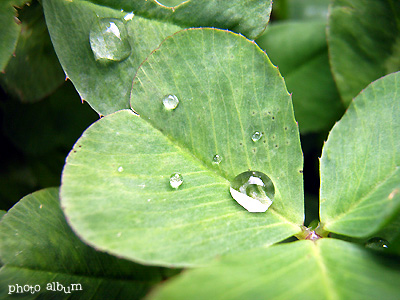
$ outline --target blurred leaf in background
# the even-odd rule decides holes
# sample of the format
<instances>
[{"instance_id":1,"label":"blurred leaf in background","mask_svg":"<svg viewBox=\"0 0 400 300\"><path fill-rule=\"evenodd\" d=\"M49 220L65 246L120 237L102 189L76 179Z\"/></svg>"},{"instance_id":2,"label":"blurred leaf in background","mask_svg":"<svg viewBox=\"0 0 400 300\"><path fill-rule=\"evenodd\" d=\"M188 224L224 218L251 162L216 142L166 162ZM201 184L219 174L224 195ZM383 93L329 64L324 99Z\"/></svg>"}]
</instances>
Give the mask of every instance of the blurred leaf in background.
<instances>
[{"instance_id":1,"label":"blurred leaf in background","mask_svg":"<svg viewBox=\"0 0 400 300\"><path fill-rule=\"evenodd\" d=\"M53 94L38 103L24 104L3 94L0 105L2 152L1 158L0 185L0 209L8 209L23 196L40 188L59 185L61 172L66 156L83 131L99 117L86 103L82 104L79 96L76 92L71 82L67 81Z\"/></svg>"},{"instance_id":2,"label":"blurred leaf in background","mask_svg":"<svg viewBox=\"0 0 400 300\"><path fill-rule=\"evenodd\" d=\"M16 23L19 30L16 48L0 76L0 82L4 90L13 95L23 102L34 102L42 99L49 95L64 82L65 76L54 50L49 36L44 18L42 6L36 1L32 1L30 4L16 10L16 17L12 19L7 17L8 23L4 26L14 28ZM11 42L3 39L0 43L0 49L10 47ZM6 17L6 11L0 17ZM16 30L12 36L15 38Z\"/></svg>"}]
</instances>

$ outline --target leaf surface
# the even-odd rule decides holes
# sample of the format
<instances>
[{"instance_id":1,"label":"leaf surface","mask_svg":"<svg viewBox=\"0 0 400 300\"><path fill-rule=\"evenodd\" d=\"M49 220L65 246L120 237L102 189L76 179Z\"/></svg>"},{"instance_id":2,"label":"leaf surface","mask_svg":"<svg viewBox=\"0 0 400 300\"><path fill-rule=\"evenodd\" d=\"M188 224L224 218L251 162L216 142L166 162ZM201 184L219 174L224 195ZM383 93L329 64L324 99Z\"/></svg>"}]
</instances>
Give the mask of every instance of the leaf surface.
<instances>
[{"instance_id":1,"label":"leaf surface","mask_svg":"<svg viewBox=\"0 0 400 300\"><path fill-rule=\"evenodd\" d=\"M400 96L399 91L400 73L396 72L374 82L356 97L344 116L333 128L323 149L320 167L321 168L320 213L321 219L327 230L340 234L356 237L367 237L375 232L399 211L400 205L400 135Z\"/></svg>"},{"instance_id":2,"label":"leaf surface","mask_svg":"<svg viewBox=\"0 0 400 300\"><path fill-rule=\"evenodd\" d=\"M151 293L149 299L275 299L329 299L333 300L346 299L397 299L400 291L398 284L400 277L400 265L394 261L380 257L372 252L347 242L331 239L322 239L315 244L310 241L299 241L287 244L276 245L266 249L258 249L222 258L209 267L188 271L173 279Z\"/></svg>"},{"instance_id":3,"label":"leaf surface","mask_svg":"<svg viewBox=\"0 0 400 300\"><path fill-rule=\"evenodd\" d=\"M353 97L354 97L371 82L387 74L400 70L400 2L392 0L379 1L371 0L334 0L331 7L328 30L328 40L330 57L333 74L344 103L348 105Z\"/></svg>"},{"instance_id":4,"label":"leaf surface","mask_svg":"<svg viewBox=\"0 0 400 300\"><path fill-rule=\"evenodd\" d=\"M123 20L126 13L119 10L109 8L82 1L45 0L43 4L47 23L56 52L67 76L71 79L82 98L86 100L99 114L106 115L121 109L129 108L129 94L135 73L140 64L162 41L166 37L181 29L175 25L144 18L139 16L134 16L132 20L125 21L125 27L130 37L129 41L132 52L128 58L122 61L111 62L107 64L96 61L89 40L89 34L94 24L103 18L115 18Z\"/></svg>"},{"instance_id":5,"label":"leaf surface","mask_svg":"<svg viewBox=\"0 0 400 300\"><path fill-rule=\"evenodd\" d=\"M15 20L16 10L12 5L21 5L25 2L21 1L5 0L0 3L0 28L2 28L2 36L0 42L0 71L3 72L15 49L17 43L18 37L20 31L20 27Z\"/></svg>"},{"instance_id":6,"label":"leaf surface","mask_svg":"<svg viewBox=\"0 0 400 300\"><path fill-rule=\"evenodd\" d=\"M341 115L343 111L343 106L330 70L325 32L326 20L308 20L304 21L289 21L271 24L260 38L255 41L265 50L274 64L278 66L280 71L284 77L289 91L293 94L293 100L295 115L302 133L317 131L330 128L333 124Z\"/></svg>"},{"instance_id":7,"label":"leaf surface","mask_svg":"<svg viewBox=\"0 0 400 300\"><path fill-rule=\"evenodd\" d=\"M59 204L57 188L50 188L36 192L25 197L11 209L2 219L0 225L0 254L1 260L4 265L0 271L0 286L5 287L11 285L41 285L40 299L54 299L55 292L46 290L47 284L53 282L58 282L66 287L79 282L82 286L82 290L76 290L68 294L60 291L56 292L57 299L66 299L72 295L86 299L140 299L152 285L162 279L164 270L160 268L142 266L97 251L81 242L67 224ZM5 299L8 289L0 289L0 297ZM28 298L33 296L29 293Z\"/></svg>"},{"instance_id":8,"label":"leaf surface","mask_svg":"<svg viewBox=\"0 0 400 300\"><path fill-rule=\"evenodd\" d=\"M297 126L294 120L290 97L277 70L257 46L243 37L229 32L211 29L196 29L182 31L169 38L146 61L139 70L132 89L132 105L141 117L126 109L105 117L92 125L77 142L67 160L62 179L61 199L70 223L84 240L100 248L130 259L152 264L171 265L189 265L204 264L217 255L272 244L298 232L303 220L302 160ZM249 213L233 200L229 192L230 179L249 169L267 174L275 184L275 201L266 213ZM164 108L163 99L166 94L174 94L180 101L176 109L169 111ZM183 185L176 190L169 185L170 175L176 172L182 173ZM256 129L264 135L258 142L253 142L251 138ZM213 157L217 154L223 158L220 164L213 164Z\"/></svg>"},{"instance_id":9,"label":"leaf surface","mask_svg":"<svg viewBox=\"0 0 400 300\"><path fill-rule=\"evenodd\" d=\"M94 3L118 9L123 9L126 11L132 11L136 14L148 18L176 24L182 27L213 27L231 30L237 33L241 33L247 37L253 39L260 35L265 28L269 20L272 4L272 0L240 0L226 1L212 0L208 1L196 0L180 1L180 4L175 1L170 1L176 3L165 3L167 4L179 4L173 8L162 6L157 0L141 1L92 0L90 0Z\"/></svg>"},{"instance_id":10,"label":"leaf surface","mask_svg":"<svg viewBox=\"0 0 400 300\"><path fill-rule=\"evenodd\" d=\"M23 102L34 102L43 99L60 86L64 82L65 76L59 63L51 42L46 26L41 5L36 1L31 4L25 6L18 11L19 26L20 32L18 36L18 40L14 54L9 61L4 71L0 76L2 87L9 93L20 99Z\"/></svg>"},{"instance_id":11,"label":"leaf surface","mask_svg":"<svg viewBox=\"0 0 400 300\"><path fill-rule=\"evenodd\" d=\"M250 23L257 22L259 16L264 22L253 24L259 29L254 29L258 33L248 34L254 37L263 31L268 21L271 7L271 1L210 1L206 4L202 1L187 1L173 11L169 8L160 6L156 1L99 1L95 4L87 1L44 0L44 7L46 20L53 43L62 66L80 94L99 114L106 115L121 109L129 108L129 94L135 73L142 61L168 36L180 30L186 26L219 26L226 28L242 30L242 25L246 27L247 19ZM131 10L135 14L132 20L124 21L127 30L131 53L129 57L122 61L105 64L95 60L89 41L90 31L101 18L117 18L123 20ZM247 9L242 9L242 5L248 5Z\"/></svg>"},{"instance_id":12,"label":"leaf surface","mask_svg":"<svg viewBox=\"0 0 400 300\"><path fill-rule=\"evenodd\" d=\"M326 21L328 14L328 7L331 0L287 0L287 10L288 18L292 20L303 20L318 19Z\"/></svg>"}]
</instances>

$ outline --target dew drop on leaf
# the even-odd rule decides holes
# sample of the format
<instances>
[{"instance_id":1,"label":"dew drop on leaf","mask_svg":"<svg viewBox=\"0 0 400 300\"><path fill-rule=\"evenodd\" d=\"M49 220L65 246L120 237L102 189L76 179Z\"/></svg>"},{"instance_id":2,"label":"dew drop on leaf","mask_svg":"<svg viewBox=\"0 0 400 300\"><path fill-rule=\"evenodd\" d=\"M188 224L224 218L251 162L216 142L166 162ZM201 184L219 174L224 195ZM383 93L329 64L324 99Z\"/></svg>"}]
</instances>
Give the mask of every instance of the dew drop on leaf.
<instances>
[{"instance_id":1,"label":"dew drop on leaf","mask_svg":"<svg viewBox=\"0 0 400 300\"><path fill-rule=\"evenodd\" d=\"M124 171L122 170L124 170L122 166L120 166L119 168L118 166L118 170L117 168L118 172L120 172L120 173Z\"/></svg>"},{"instance_id":2,"label":"dew drop on leaf","mask_svg":"<svg viewBox=\"0 0 400 300\"><path fill-rule=\"evenodd\" d=\"M260 140L262 136L262 133L258 131L254 132L254 133L251 138L253 142L256 142Z\"/></svg>"},{"instance_id":3,"label":"dew drop on leaf","mask_svg":"<svg viewBox=\"0 0 400 300\"><path fill-rule=\"evenodd\" d=\"M179 173L173 173L170 177L169 181L172 188L177 189L181 186L183 182L183 178L181 174Z\"/></svg>"},{"instance_id":4,"label":"dew drop on leaf","mask_svg":"<svg viewBox=\"0 0 400 300\"><path fill-rule=\"evenodd\" d=\"M169 110L173 110L179 105L179 101L177 97L174 95L171 94L169 95L164 96L163 100L163 104L165 108L165 109Z\"/></svg>"},{"instance_id":5,"label":"dew drop on leaf","mask_svg":"<svg viewBox=\"0 0 400 300\"><path fill-rule=\"evenodd\" d=\"M216 165L220 164L222 160L222 157L219 155L217 154L213 156L212 163Z\"/></svg>"},{"instance_id":6,"label":"dew drop on leaf","mask_svg":"<svg viewBox=\"0 0 400 300\"><path fill-rule=\"evenodd\" d=\"M365 247L368 248L375 250L386 250L384 249L388 248L389 242L382 238L376 237L369 240L365 243Z\"/></svg>"},{"instance_id":7,"label":"dew drop on leaf","mask_svg":"<svg viewBox=\"0 0 400 300\"><path fill-rule=\"evenodd\" d=\"M261 172L253 171L247 171L240 174L234 178L231 182L230 192L233 198L243 207L250 212L265 212L270 206L274 200L275 190L274 184L268 176Z\"/></svg>"},{"instance_id":8,"label":"dew drop on leaf","mask_svg":"<svg viewBox=\"0 0 400 300\"><path fill-rule=\"evenodd\" d=\"M122 20L111 18L103 18L95 21L90 31L90 45L95 58L97 61L104 62L121 61L127 58L131 53L131 47L129 43L127 31Z\"/></svg>"}]
</instances>

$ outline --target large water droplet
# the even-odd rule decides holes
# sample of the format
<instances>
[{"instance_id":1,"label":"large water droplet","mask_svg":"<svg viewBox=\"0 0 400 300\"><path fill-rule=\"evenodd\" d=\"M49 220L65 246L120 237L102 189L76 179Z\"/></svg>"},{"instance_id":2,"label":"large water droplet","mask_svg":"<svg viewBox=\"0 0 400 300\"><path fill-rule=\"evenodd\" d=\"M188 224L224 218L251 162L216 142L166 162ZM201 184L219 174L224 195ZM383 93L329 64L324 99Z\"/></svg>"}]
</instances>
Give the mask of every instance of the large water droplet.
<instances>
[{"instance_id":1,"label":"large water droplet","mask_svg":"<svg viewBox=\"0 0 400 300\"><path fill-rule=\"evenodd\" d=\"M388 248L389 243L387 240L377 237L376 237L369 240L365 243L365 247L368 248L375 250L384 250L387 248Z\"/></svg>"},{"instance_id":2,"label":"large water droplet","mask_svg":"<svg viewBox=\"0 0 400 300\"><path fill-rule=\"evenodd\" d=\"M270 178L263 173L255 171L247 171L242 173L235 177L231 183L230 192L233 198L243 207L250 212L265 212L269 208L272 203L274 199L275 191L274 185Z\"/></svg>"},{"instance_id":3,"label":"large water droplet","mask_svg":"<svg viewBox=\"0 0 400 300\"><path fill-rule=\"evenodd\" d=\"M256 142L260 140L262 136L262 133L258 131L254 132L254 133L251 138L253 142Z\"/></svg>"},{"instance_id":4,"label":"large water droplet","mask_svg":"<svg viewBox=\"0 0 400 300\"><path fill-rule=\"evenodd\" d=\"M91 29L89 38L90 40L90 45L96 60L102 62L121 61L127 58L131 53L131 47L129 43L127 31L122 20L111 18L104 18L96 20Z\"/></svg>"},{"instance_id":5,"label":"large water droplet","mask_svg":"<svg viewBox=\"0 0 400 300\"><path fill-rule=\"evenodd\" d=\"M177 97L174 95L171 94L169 95L164 96L163 100L163 104L166 109L169 110L173 110L179 105L179 101Z\"/></svg>"},{"instance_id":6,"label":"large water droplet","mask_svg":"<svg viewBox=\"0 0 400 300\"><path fill-rule=\"evenodd\" d=\"M216 165L220 164L222 160L222 157L219 155L217 154L213 156L212 163Z\"/></svg>"},{"instance_id":7,"label":"large water droplet","mask_svg":"<svg viewBox=\"0 0 400 300\"><path fill-rule=\"evenodd\" d=\"M175 173L170 176L170 186L175 189L179 188L182 184L183 182L183 178L181 174L179 173Z\"/></svg>"}]
</instances>

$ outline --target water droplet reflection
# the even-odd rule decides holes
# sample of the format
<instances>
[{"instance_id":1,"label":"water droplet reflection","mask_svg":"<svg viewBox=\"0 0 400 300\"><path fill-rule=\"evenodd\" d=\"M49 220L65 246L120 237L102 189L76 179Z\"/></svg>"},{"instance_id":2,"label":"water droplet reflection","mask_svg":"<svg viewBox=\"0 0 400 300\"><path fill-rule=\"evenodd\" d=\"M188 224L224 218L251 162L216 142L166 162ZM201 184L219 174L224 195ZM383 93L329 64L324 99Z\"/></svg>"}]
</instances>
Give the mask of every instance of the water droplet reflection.
<instances>
[{"instance_id":1,"label":"water droplet reflection","mask_svg":"<svg viewBox=\"0 0 400 300\"><path fill-rule=\"evenodd\" d=\"M178 98L174 95L171 94L169 95L164 96L163 101L163 103L164 107L168 110L172 110L176 109L179 104L179 102Z\"/></svg>"},{"instance_id":2,"label":"water droplet reflection","mask_svg":"<svg viewBox=\"0 0 400 300\"><path fill-rule=\"evenodd\" d=\"M243 207L250 212L265 212L269 208L272 203L274 199L275 191L274 185L270 178L262 172L252 171L247 171L240 174L234 178L231 183L230 192L233 198Z\"/></svg>"},{"instance_id":3,"label":"water droplet reflection","mask_svg":"<svg viewBox=\"0 0 400 300\"><path fill-rule=\"evenodd\" d=\"M253 142L256 142L260 140L262 136L262 133L258 131L254 132L254 133L251 138Z\"/></svg>"},{"instance_id":4,"label":"water droplet reflection","mask_svg":"<svg viewBox=\"0 0 400 300\"><path fill-rule=\"evenodd\" d=\"M124 16L124 19L125 21L129 21L133 19L134 15L134 13L132 12L129 13Z\"/></svg>"},{"instance_id":5,"label":"water droplet reflection","mask_svg":"<svg viewBox=\"0 0 400 300\"><path fill-rule=\"evenodd\" d=\"M368 248L375 250L382 250L380 251L387 249L389 245L389 242L382 238L376 237L369 240L365 243L365 247Z\"/></svg>"},{"instance_id":6,"label":"water droplet reflection","mask_svg":"<svg viewBox=\"0 0 400 300\"><path fill-rule=\"evenodd\" d=\"M129 43L127 31L122 20L111 18L103 18L95 21L90 31L89 38L91 48L96 60L105 63L115 61L121 61L127 58L131 53L131 47Z\"/></svg>"},{"instance_id":7,"label":"water droplet reflection","mask_svg":"<svg viewBox=\"0 0 400 300\"><path fill-rule=\"evenodd\" d=\"M216 154L216 156L215 154L212 160L212 163L216 165L220 164L222 160L222 157L220 155Z\"/></svg>"},{"instance_id":8,"label":"water droplet reflection","mask_svg":"<svg viewBox=\"0 0 400 300\"><path fill-rule=\"evenodd\" d=\"M171 187L175 189L177 189L181 186L183 182L183 178L181 174L179 173L173 173L170 177L169 182Z\"/></svg>"}]
</instances>

